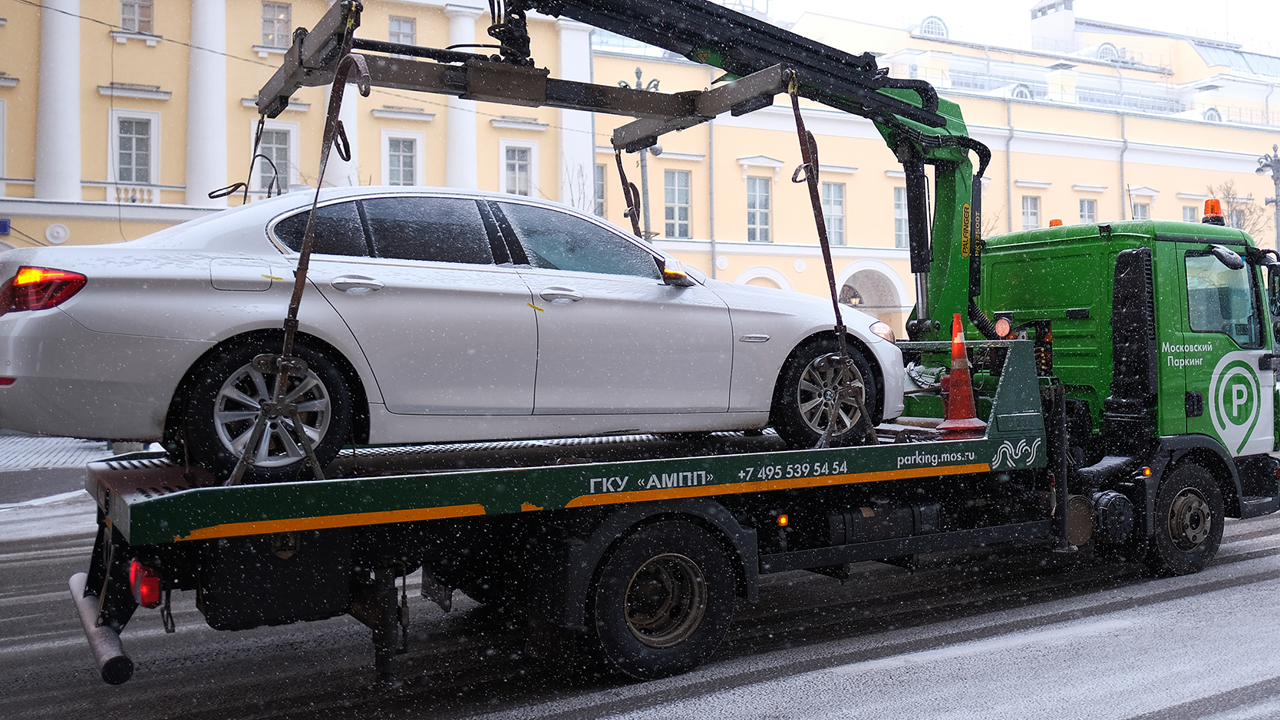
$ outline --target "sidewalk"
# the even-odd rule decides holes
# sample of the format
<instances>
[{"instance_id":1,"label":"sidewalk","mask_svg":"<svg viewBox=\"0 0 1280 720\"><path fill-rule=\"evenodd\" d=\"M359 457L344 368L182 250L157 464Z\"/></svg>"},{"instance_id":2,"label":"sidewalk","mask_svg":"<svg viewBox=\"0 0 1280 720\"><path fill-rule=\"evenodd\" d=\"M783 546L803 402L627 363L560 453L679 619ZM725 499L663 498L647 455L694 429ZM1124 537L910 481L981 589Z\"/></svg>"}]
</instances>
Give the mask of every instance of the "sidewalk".
<instances>
[{"instance_id":1,"label":"sidewalk","mask_svg":"<svg viewBox=\"0 0 1280 720\"><path fill-rule=\"evenodd\" d=\"M89 461L111 456L110 446L106 442L57 437L41 437L0 430L0 541L18 540L52 535L91 534L96 527L94 502L84 490L85 474L84 466Z\"/></svg>"},{"instance_id":2,"label":"sidewalk","mask_svg":"<svg viewBox=\"0 0 1280 720\"><path fill-rule=\"evenodd\" d=\"M0 473L42 469L69 468L82 468L87 462L112 455L109 443L68 438L35 436L0 430Z\"/></svg>"}]
</instances>

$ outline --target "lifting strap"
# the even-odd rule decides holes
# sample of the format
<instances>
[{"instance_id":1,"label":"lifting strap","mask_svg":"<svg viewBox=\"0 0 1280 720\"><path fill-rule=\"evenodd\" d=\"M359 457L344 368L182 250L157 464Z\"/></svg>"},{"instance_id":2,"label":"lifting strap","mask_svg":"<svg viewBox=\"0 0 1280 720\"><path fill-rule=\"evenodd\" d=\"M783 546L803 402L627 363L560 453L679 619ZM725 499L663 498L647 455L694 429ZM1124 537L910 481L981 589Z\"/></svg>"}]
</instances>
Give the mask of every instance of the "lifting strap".
<instances>
[{"instance_id":1,"label":"lifting strap","mask_svg":"<svg viewBox=\"0 0 1280 720\"><path fill-rule=\"evenodd\" d=\"M371 79L364 57L350 52L354 25L349 23L344 34L341 55L331 90L322 143L316 190L305 229L286 318L283 323L284 339L280 356L261 355L254 358L253 365L259 372L276 374L277 379L270 408L261 407L243 452L226 485L239 484L267 428L269 414L286 417L289 421L280 424L295 436L316 479L323 480L322 469L315 455L314 448L304 428L296 404L285 400L289 377L306 377L308 371L305 361L292 355L298 327L298 312L306 284L315 231L319 197L331 147L335 148L342 159L350 160L350 147L344 128L338 117L348 77L354 68L359 92L367 97L371 90Z\"/></svg>"},{"instance_id":2,"label":"lifting strap","mask_svg":"<svg viewBox=\"0 0 1280 720\"><path fill-rule=\"evenodd\" d=\"M819 182L820 170L816 140L811 132L806 129L799 103L799 82L797 73L791 69L788 86L800 144L802 164L793 172L792 183L807 183L816 226L824 261L835 320L834 329L837 340L837 354L830 360L842 368L837 397L833 399L826 429L815 447L820 448L828 447L840 409L845 399L852 400L865 423L866 435L864 442L874 444L878 441L873 424L862 397L847 381L858 371L848 352L846 327L843 321L836 284L829 238L822 206L821 191Z\"/></svg>"},{"instance_id":3,"label":"lifting strap","mask_svg":"<svg viewBox=\"0 0 1280 720\"><path fill-rule=\"evenodd\" d=\"M637 237L647 240L642 233L639 222L641 207L640 193L634 183L629 182L624 168L620 149L615 149L615 158L621 181L624 198L627 204L627 209L624 215L630 219L634 233Z\"/></svg>"}]
</instances>

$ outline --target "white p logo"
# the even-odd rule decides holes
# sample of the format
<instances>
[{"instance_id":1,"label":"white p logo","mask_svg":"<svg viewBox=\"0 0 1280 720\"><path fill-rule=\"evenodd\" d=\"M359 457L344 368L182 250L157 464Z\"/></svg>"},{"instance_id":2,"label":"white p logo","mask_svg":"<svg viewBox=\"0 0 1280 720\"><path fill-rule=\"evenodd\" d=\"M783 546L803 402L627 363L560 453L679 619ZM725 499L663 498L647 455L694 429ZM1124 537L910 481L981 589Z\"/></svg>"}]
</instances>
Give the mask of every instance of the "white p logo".
<instances>
[{"instance_id":1,"label":"white p logo","mask_svg":"<svg viewBox=\"0 0 1280 720\"><path fill-rule=\"evenodd\" d=\"M1234 417L1240 417L1240 407L1248 400L1249 394L1248 390L1243 384L1236 384L1232 386L1232 399L1233 409L1231 415Z\"/></svg>"}]
</instances>

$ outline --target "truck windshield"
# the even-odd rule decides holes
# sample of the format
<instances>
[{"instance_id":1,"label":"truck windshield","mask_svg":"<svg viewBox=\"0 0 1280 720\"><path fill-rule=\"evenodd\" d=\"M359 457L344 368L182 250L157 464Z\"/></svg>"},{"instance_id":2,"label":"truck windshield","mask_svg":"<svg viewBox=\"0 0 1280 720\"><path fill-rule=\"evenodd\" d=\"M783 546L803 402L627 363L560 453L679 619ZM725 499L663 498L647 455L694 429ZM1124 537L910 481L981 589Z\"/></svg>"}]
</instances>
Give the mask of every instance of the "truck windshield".
<instances>
[{"instance_id":1,"label":"truck windshield","mask_svg":"<svg viewBox=\"0 0 1280 720\"><path fill-rule=\"evenodd\" d=\"M1188 252L1186 258L1186 278L1190 329L1196 332L1227 333L1241 348L1258 348L1263 344L1252 265L1236 270L1229 269L1211 254L1203 252Z\"/></svg>"}]
</instances>

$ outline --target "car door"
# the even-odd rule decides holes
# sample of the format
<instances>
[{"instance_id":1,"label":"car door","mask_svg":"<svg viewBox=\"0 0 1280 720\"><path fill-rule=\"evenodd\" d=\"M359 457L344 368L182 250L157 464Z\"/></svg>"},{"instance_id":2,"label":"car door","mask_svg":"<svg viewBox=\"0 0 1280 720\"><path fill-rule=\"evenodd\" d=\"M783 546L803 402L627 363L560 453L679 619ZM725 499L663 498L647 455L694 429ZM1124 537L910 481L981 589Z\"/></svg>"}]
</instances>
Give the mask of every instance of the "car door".
<instances>
[{"instance_id":1,"label":"car door","mask_svg":"<svg viewBox=\"0 0 1280 720\"><path fill-rule=\"evenodd\" d=\"M675 287L663 283L654 254L626 236L582 217L541 206L516 202L495 202L495 213L505 230L517 240L512 251L525 254L519 270L533 294L538 330L538 359L534 414L604 414L694 412L725 412L728 406L733 346L728 307L705 286Z\"/></svg>"},{"instance_id":2,"label":"car door","mask_svg":"<svg viewBox=\"0 0 1280 720\"><path fill-rule=\"evenodd\" d=\"M322 207L315 255L310 268L311 280L347 323L369 362L389 412L403 414L515 415L532 413L538 339L529 290L511 264L495 265L490 235L476 200L468 198L396 195L352 200ZM275 231L279 238L300 236L307 216L305 212L277 224ZM355 246L367 237L369 253L325 253L320 250Z\"/></svg>"},{"instance_id":3,"label":"car door","mask_svg":"<svg viewBox=\"0 0 1280 720\"><path fill-rule=\"evenodd\" d=\"M1239 260L1234 269L1214 254L1211 244L1202 242L1176 242L1185 292L1185 325L1181 346L1168 353L1166 362L1183 366L1188 394L1199 393L1203 398L1203 407L1188 408L1187 432L1216 436L1234 457L1272 451L1273 442L1274 375L1266 345L1266 333L1259 270L1234 253L1244 247L1226 246Z\"/></svg>"}]
</instances>

